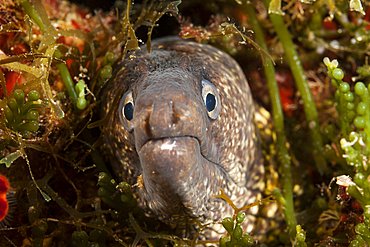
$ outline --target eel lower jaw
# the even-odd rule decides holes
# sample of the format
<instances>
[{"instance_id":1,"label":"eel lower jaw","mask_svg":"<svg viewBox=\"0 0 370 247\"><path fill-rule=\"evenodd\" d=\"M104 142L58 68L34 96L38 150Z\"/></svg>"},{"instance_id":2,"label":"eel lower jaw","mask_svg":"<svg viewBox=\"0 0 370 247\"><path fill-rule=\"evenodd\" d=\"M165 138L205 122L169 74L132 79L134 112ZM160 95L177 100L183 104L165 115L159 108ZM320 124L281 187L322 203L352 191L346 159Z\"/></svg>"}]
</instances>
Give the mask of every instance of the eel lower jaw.
<instances>
[{"instance_id":1,"label":"eel lower jaw","mask_svg":"<svg viewBox=\"0 0 370 247\"><path fill-rule=\"evenodd\" d=\"M162 179L167 178L167 179L178 178L183 175L187 174L197 167L200 161L203 157L200 151L200 145L197 138L189 136L181 136L177 137L169 137L149 140L142 146L138 152L140 159L143 172L143 175L158 177Z\"/></svg>"},{"instance_id":2,"label":"eel lower jaw","mask_svg":"<svg viewBox=\"0 0 370 247\"><path fill-rule=\"evenodd\" d=\"M206 195L207 191L207 183L211 182L210 171L219 170L214 164L203 157L200 150L200 145L197 138L185 136L186 137L171 137L152 140L146 142L138 152L142 170L143 187L139 189L140 196L143 200L143 203L155 214L160 218L171 225L176 224L179 219L178 217L186 211L188 215L197 216L197 209L203 205L203 199L213 195Z\"/></svg>"}]
</instances>

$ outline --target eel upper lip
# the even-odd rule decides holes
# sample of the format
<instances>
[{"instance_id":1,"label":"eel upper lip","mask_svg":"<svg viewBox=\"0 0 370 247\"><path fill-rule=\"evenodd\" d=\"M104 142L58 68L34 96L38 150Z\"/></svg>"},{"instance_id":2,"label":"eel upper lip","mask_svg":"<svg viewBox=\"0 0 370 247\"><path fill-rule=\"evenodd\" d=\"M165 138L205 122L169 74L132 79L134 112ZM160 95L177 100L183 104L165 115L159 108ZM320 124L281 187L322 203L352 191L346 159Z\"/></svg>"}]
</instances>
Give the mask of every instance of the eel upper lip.
<instances>
[{"instance_id":1,"label":"eel upper lip","mask_svg":"<svg viewBox=\"0 0 370 247\"><path fill-rule=\"evenodd\" d=\"M201 146L201 142L200 141L197 137L189 135L180 135L176 136L169 136L157 138L148 138L141 146L139 150L139 152L141 151L143 147L149 143L157 142L158 141L163 140L161 141L167 140L183 138L191 138L197 140L197 141L200 147ZM203 154L202 155L203 157Z\"/></svg>"}]
</instances>

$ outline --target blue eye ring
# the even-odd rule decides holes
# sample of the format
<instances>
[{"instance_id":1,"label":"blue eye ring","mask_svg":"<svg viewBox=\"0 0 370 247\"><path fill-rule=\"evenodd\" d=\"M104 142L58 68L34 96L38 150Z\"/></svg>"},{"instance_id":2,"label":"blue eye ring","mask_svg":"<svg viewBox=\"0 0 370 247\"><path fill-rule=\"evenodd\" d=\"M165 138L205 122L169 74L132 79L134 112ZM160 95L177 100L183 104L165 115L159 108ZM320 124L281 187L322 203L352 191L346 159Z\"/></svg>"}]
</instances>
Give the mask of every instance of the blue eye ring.
<instances>
[{"instance_id":1,"label":"blue eye ring","mask_svg":"<svg viewBox=\"0 0 370 247\"><path fill-rule=\"evenodd\" d=\"M119 105L118 112L118 113L120 121L124 127L127 131L131 131L133 129L131 128L130 127L130 121L133 119L134 115L134 103L131 90L128 90L122 97Z\"/></svg>"},{"instance_id":2,"label":"blue eye ring","mask_svg":"<svg viewBox=\"0 0 370 247\"><path fill-rule=\"evenodd\" d=\"M208 116L212 119L216 119L218 116L220 112L221 106L221 102L220 97L217 90L213 84L204 78L202 81L202 96L206 109Z\"/></svg>"}]
</instances>

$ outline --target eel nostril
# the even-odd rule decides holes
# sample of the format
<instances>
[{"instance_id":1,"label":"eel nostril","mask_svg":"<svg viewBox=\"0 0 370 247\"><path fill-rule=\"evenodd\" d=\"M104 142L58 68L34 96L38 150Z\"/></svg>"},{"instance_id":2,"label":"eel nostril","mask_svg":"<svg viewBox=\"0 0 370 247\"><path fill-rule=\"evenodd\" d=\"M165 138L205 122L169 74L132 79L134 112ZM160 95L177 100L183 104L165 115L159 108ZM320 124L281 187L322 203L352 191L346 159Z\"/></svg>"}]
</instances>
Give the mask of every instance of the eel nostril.
<instances>
[{"instance_id":1,"label":"eel nostril","mask_svg":"<svg viewBox=\"0 0 370 247\"><path fill-rule=\"evenodd\" d=\"M140 112L136 114L130 122L129 125L130 128L133 129L137 128L142 122L148 119L151 113L152 109L150 108L145 108L140 111Z\"/></svg>"},{"instance_id":2,"label":"eel nostril","mask_svg":"<svg viewBox=\"0 0 370 247\"><path fill-rule=\"evenodd\" d=\"M187 117L191 115L191 110L186 104L179 102L175 102L173 106L173 110L174 114L178 117Z\"/></svg>"}]
</instances>

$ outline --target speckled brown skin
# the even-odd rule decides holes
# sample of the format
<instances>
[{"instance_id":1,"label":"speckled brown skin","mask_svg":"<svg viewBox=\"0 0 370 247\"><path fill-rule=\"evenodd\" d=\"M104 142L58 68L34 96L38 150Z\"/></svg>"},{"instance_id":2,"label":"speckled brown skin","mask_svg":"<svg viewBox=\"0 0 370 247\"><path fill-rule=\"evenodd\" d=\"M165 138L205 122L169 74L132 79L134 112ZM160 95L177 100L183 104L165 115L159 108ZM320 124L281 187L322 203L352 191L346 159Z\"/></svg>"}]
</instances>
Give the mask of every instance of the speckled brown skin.
<instances>
[{"instance_id":1,"label":"speckled brown skin","mask_svg":"<svg viewBox=\"0 0 370 247\"><path fill-rule=\"evenodd\" d=\"M104 112L108 112L119 89L123 89L122 95L131 89L134 105L134 117L131 131L126 130L119 119L122 109L115 108L105 131L105 141L107 149L112 153L112 165L117 176L121 179L129 182L132 186L141 206L148 215L156 217L186 236L191 237L193 224L192 218L197 218L204 222L219 220L226 216L231 216L233 212L230 206L224 201L212 196L220 194L221 187L238 207L257 201L261 193L261 182L264 172L254 121L254 102L246 79L241 69L234 59L225 53L209 45L173 39L163 39L153 42L151 55L144 49L138 52L133 60L123 62L113 81L109 84L104 97ZM203 78L215 85L221 100L221 109L216 119L210 119L202 95L202 82ZM249 212L244 225L249 233L253 228L255 210ZM214 225L215 231L221 225Z\"/></svg>"}]
</instances>

